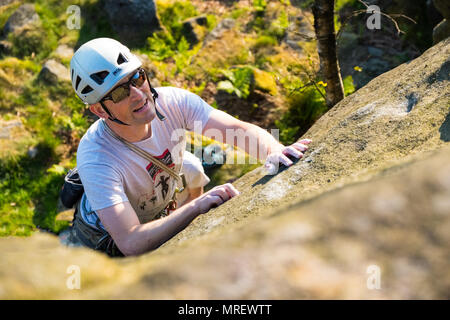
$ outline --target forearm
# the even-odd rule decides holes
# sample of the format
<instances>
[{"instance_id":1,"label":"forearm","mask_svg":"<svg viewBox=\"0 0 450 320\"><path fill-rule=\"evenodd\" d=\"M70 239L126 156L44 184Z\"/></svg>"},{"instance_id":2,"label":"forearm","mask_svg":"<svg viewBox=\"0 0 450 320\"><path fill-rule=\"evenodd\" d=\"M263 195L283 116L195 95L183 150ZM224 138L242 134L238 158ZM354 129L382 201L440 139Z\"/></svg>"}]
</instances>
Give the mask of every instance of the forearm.
<instances>
[{"instance_id":1,"label":"forearm","mask_svg":"<svg viewBox=\"0 0 450 320\"><path fill-rule=\"evenodd\" d=\"M126 250L125 255L138 255L155 249L167 241L189 225L191 221L195 219L199 214L192 202L191 202L176 210L166 217L143 224L137 225L132 228L127 236L126 243Z\"/></svg>"},{"instance_id":2,"label":"forearm","mask_svg":"<svg viewBox=\"0 0 450 320\"><path fill-rule=\"evenodd\" d=\"M202 134L206 136L224 143L238 147L253 157L259 160L265 160L270 153L281 151L283 147L269 132L255 125L237 119L219 110L216 110L211 113L208 121L204 127Z\"/></svg>"},{"instance_id":3,"label":"forearm","mask_svg":"<svg viewBox=\"0 0 450 320\"><path fill-rule=\"evenodd\" d=\"M236 130L236 134L233 140L231 141L230 137L227 137L227 142L225 143L231 144L243 150L248 154L254 158L261 160L265 160L268 154L275 151L280 151L283 147L270 133L263 129L255 125L243 122L241 127Z\"/></svg>"}]
</instances>

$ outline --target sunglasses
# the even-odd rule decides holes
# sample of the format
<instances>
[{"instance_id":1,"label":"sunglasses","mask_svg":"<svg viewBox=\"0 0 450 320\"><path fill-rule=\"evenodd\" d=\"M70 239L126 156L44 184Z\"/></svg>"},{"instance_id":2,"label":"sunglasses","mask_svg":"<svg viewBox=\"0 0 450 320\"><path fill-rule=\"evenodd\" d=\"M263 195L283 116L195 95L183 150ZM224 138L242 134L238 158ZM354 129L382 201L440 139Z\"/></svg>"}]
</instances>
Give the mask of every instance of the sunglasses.
<instances>
[{"instance_id":1,"label":"sunglasses","mask_svg":"<svg viewBox=\"0 0 450 320\"><path fill-rule=\"evenodd\" d=\"M146 71L142 68L139 68L135 74L131 77L129 81L120 85L115 88L107 95L100 101L108 100L112 100L115 104L123 100L128 97L129 97L130 93L130 84L136 87L141 87L148 78Z\"/></svg>"}]
</instances>

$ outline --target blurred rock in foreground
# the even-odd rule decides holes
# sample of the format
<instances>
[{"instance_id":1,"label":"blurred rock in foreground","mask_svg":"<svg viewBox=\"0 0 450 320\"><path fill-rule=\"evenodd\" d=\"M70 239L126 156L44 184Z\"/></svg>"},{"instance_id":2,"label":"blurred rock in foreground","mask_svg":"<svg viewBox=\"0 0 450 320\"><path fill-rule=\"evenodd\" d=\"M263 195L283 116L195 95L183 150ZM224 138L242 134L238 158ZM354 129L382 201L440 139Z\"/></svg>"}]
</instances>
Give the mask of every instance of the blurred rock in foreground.
<instances>
[{"instance_id":1,"label":"blurred rock in foreground","mask_svg":"<svg viewBox=\"0 0 450 320\"><path fill-rule=\"evenodd\" d=\"M255 170L233 183L243 194L197 219L186 229L156 251L136 258L110 259L103 255L83 248L67 248L60 245L56 237L39 233L27 239L12 238L0 239L0 299L33 298L57 298L222 299L377 299L450 298L450 121L450 39L446 39L427 51L422 56L380 76L338 104L320 119L304 136L314 140L302 161L274 176L265 176L260 168ZM74 270L72 266L80 267L81 289L69 290ZM380 269L380 289L370 290L370 270Z\"/></svg>"}]
</instances>

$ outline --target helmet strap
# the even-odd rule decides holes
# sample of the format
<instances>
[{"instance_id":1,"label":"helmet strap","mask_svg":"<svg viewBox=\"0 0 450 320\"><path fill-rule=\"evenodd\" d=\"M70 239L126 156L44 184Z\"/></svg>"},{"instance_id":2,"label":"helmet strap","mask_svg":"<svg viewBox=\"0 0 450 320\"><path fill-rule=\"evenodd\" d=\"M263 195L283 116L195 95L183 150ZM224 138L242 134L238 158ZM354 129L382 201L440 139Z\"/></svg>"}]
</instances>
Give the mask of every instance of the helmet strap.
<instances>
[{"instance_id":1,"label":"helmet strap","mask_svg":"<svg viewBox=\"0 0 450 320\"><path fill-rule=\"evenodd\" d=\"M112 121L122 125L126 125L129 126L129 124L127 124L116 118L115 118L104 104L103 101L100 101L100 103L102 107L109 116L109 118L108 119Z\"/></svg>"},{"instance_id":2,"label":"helmet strap","mask_svg":"<svg viewBox=\"0 0 450 320\"><path fill-rule=\"evenodd\" d=\"M146 74L147 81L149 85L150 89L152 93L152 96L154 101L155 109L156 114L159 120L162 121L166 120L166 117L160 113L156 107L156 99L158 98L158 94L156 90L151 86L148 76L148 74Z\"/></svg>"}]
</instances>

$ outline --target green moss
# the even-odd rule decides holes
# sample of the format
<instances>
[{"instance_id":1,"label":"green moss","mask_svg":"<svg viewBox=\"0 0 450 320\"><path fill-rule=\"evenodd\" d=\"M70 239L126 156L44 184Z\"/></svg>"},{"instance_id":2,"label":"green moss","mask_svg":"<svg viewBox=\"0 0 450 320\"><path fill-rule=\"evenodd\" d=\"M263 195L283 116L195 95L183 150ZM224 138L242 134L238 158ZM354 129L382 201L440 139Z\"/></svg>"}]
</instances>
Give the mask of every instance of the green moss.
<instances>
[{"instance_id":1,"label":"green moss","mask_svg":"<svg viewBox=\"0 0 450 320\"><path fill-rule=\"evenodd\" d=\"M41 26L36 24L23 29L20 32L8 34L8 40L13 44L12 49L12 53L14 56L22 58L27 57L36 57L36 60L40 60L44 58L50 54L52 50L56 48L57 43L55 34L50 31L46 30Z\"/></svg>"},{"instance_id":2,"label":"green moss","mask_svg":"<svg viewBox=\"0 0 450 320\"><path fill-rule=\"evenodd\" d=\"M255 41L252 47L252 49L257 50L263 48L276 46L278 43L277 39L275 37L268 35L260 35Z\"/></svg>"},{"instance_id":3,"label":"green moss","mask_svg":"<svg viewBox=\"0 0 450 320\"><path fill-rule=\"evenodd\" d=\"M256 88L269 93L272 95L276 95L277 93L277 85L276 83L273 75L265 71L260 70L255 68L253 70L255 85Z\"/></svg>"},{"instance_id":4,"label":"green moss","mask_svg":"<svg viewBox=\"0 0 450 320\"><path fill-rule=\"evenodd\" d=\"M227 17L234 19L238 19L248 13L250 9L246 7L242 7L240 8L236 8L231 11Z\"/></svg>"}]
</instances>

